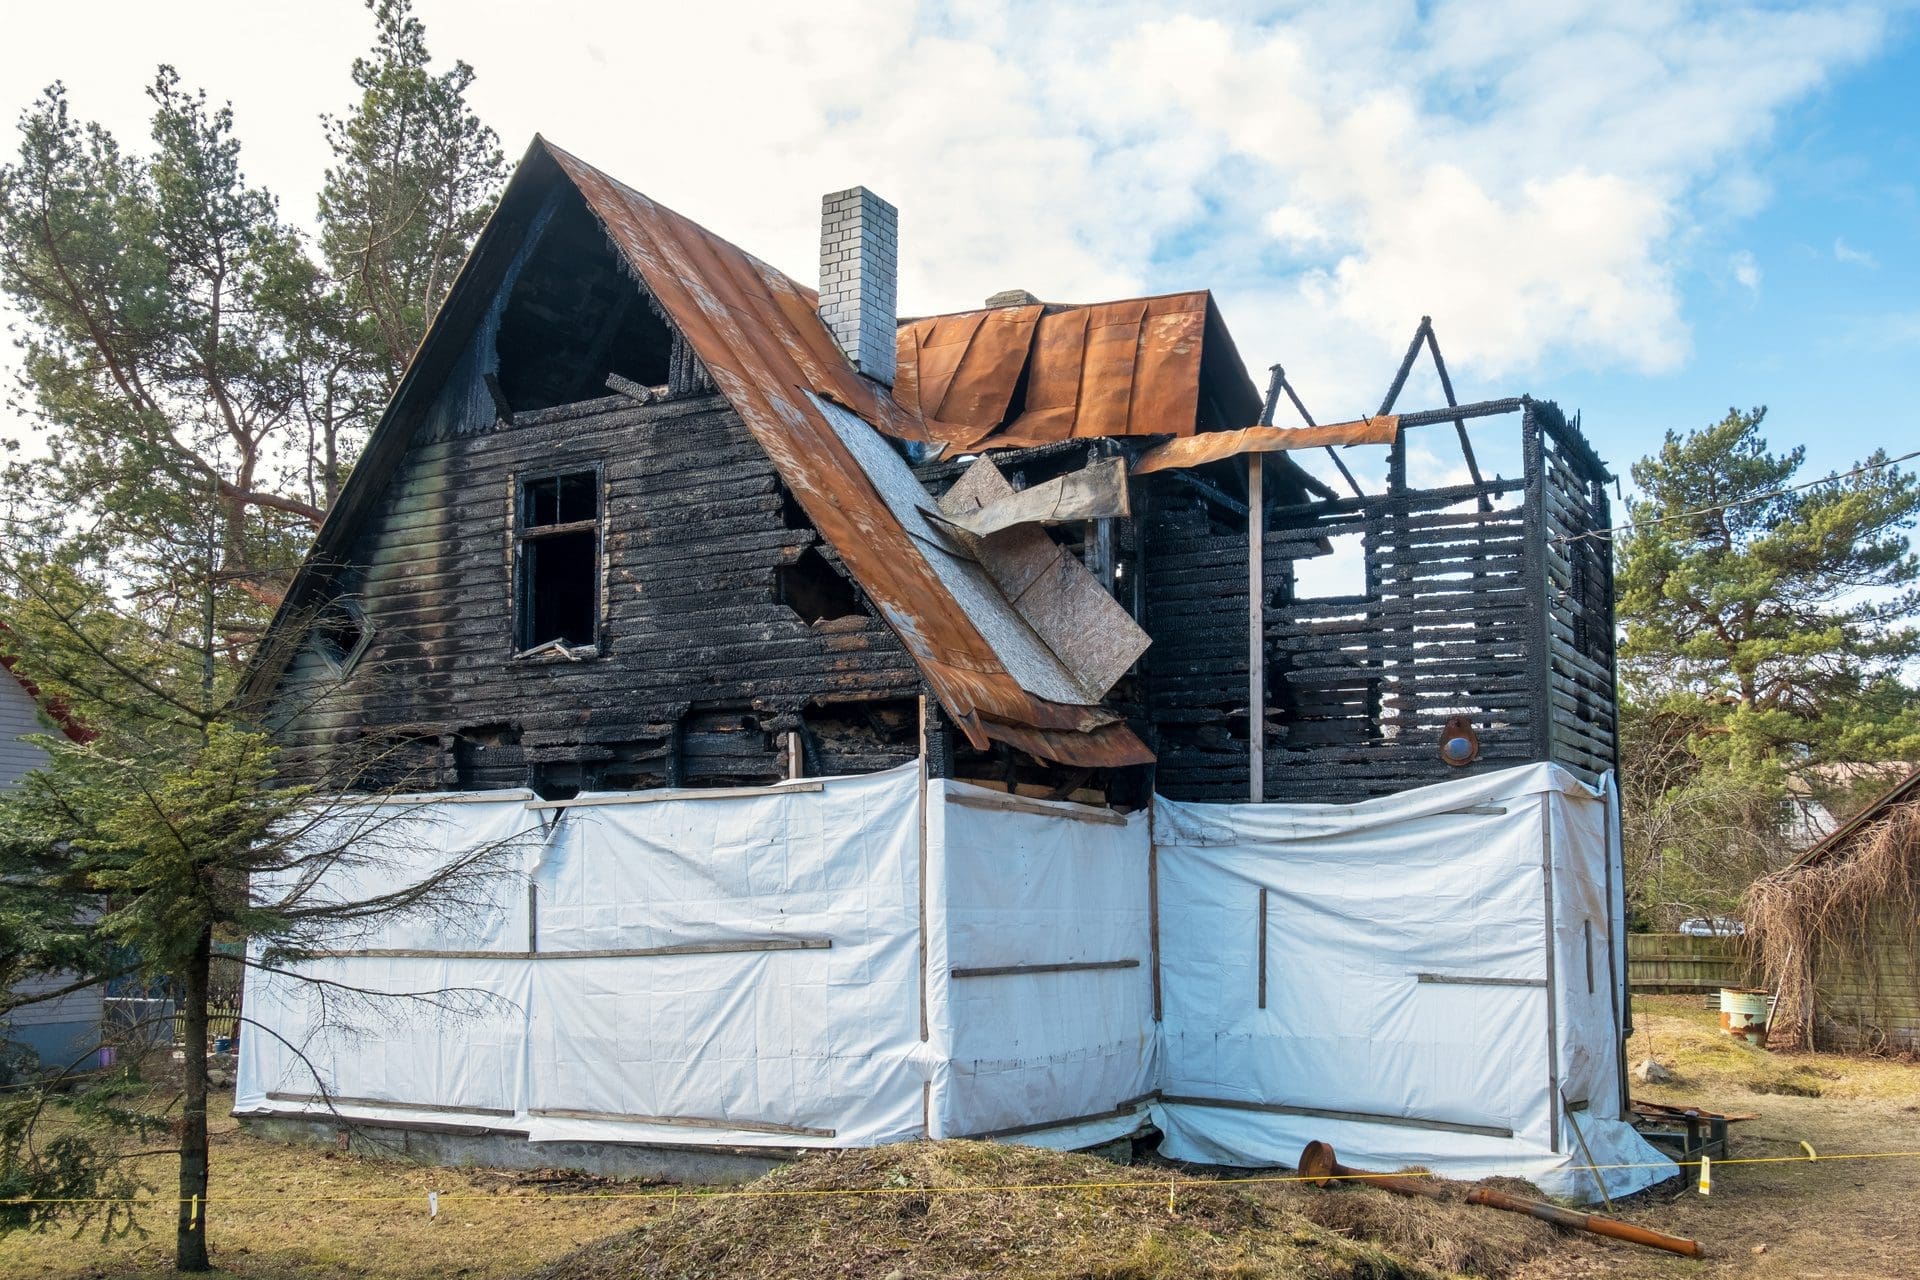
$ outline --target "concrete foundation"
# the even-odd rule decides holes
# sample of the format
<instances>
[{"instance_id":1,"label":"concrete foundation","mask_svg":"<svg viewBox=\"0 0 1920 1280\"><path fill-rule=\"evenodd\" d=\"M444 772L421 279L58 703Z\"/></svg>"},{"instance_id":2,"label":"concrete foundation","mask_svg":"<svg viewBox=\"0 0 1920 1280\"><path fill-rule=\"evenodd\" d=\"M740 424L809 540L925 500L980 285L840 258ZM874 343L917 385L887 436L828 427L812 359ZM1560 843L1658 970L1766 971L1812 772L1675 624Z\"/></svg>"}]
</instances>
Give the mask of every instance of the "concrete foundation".
<instances>
[{"instance_id":1,"label":"concrete foundation","mask_svg":"<svg viewBox=\"0 0 1920 1280\"><path fill-rule=\"evenodd\" d=\"M358 1120L338 1117L259 1112L234 1116L251 1135L274 1141L322 1145L384 1159L403 1159L425 1164L507 1169L573 1169L604 1176L645 1178L700 1185L745 1183L804 1154L803 1150L615 1143L555 1142L531 1143L522 1131L423 1122Z\"/></svg>"}]
</instances>

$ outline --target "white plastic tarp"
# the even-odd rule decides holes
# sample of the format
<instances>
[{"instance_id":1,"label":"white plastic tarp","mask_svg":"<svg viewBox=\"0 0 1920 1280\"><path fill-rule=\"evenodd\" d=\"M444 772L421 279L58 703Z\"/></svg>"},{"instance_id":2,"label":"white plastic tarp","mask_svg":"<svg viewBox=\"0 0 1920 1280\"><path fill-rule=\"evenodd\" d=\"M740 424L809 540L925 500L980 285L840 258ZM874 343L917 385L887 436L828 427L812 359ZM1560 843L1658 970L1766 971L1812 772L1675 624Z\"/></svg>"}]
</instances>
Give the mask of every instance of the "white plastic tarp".
<instances>
[{"instance_id":1,"label":"white plastic tarp","mask_svg":"<svg viewBox=\"0 0 1920 1280\"><path fill-rule=\"evenodd\" d=\"M1148 895L1148 814L1127 817L1083 806L1034 804L1006 809L1008 796L964 783L932 782L928 814L929 1006L933 1053L932 1134L940 1138L1014 1132L1031 1144L1078 1146L1104 1141L1139 1128L1143 1116L1121 1105L1139 1100L1154 1088L1158 1044L1152 1017L1152 967Z\"/></svg>"},{"instance_id":2,"label":"white plastic tarp","mask_svg":"<svg viewBox=\"0 0 1920 1280\"><path fill-rule=\"evenodd\" d=\"M1087 1145L1129 1133L1151 1114L1175 1157L1239 1165L1291 1164L1308 1138L1329 1140L1351 1164L1423 1164L1455 1177L1518 1173L1564 1195L1592 1198L1573 1124L1601 1165L1614 1195L1660 1180L1674 1169L1623 1124L1618 1029L1625 989L1614 801L1548 765L1484 774L1353 806L1155 804L1152 817L1017 799L965 783L924 780L913 767L728 794L588 795L557 809L518 793L446 795L349 811L339 821L368 823L375 855L347 860L307 891L346 900L392 891L485 848L500 850L494 879L466 889L465 910L385 919L327 944L339 952L287 974L250 973L237 1110L437 1121L524 1132L534 1140L849 1147L915 1138L990 1135L1058 1146ZM1260 891L1266 894L1265 1007L1261 1008ZM1156 941L1163 1022L1155 1020Z\"/></svg>"},{"instance_id":3,"label":"white plastic tarp","mask_svg":"<svg viewBox=\"0 0 1920 1280\"><path fill-rule=\"evenodd\" d=\"M537 872L540 958L533 963L528 1118L532 1139L853 1146L918 1138L923 1130L918 1004L918 771L910 768L824 782L821 790L644 804L582 804L566 809ZM582 953L707 947L689 953L613 956Z\"/></svg>"},{"instance_id":4,"label":"white plastic tarp","mask_svg":"<svg viewBox=\"0 0 1920 1280\"><path fill-rule=\"evenodd\" d=\"M1623 1194L1669 1177L1675 1169L1622 1121L1612 895L1611 793L1591 790L1557 767L1544 765L1473 776L1354 805L1202 805L1155 801L1163 1007L1162 1101L1153 1109L1169 1156L1250 1167L1292 1161L1309 1139L1329 1140L1347 1163L1388 1169L1416 1162L1452 1177L1516 1174L1556 1193L1591 1199L1596 1190L1571 1125L1577 1122L1597 1165L1634 1166L1602 1170L1610 1193ZM1266 1006L1260 1008L1260 902L1265 891Z\"/></svg>"},{"instance_id":5,"label":"white plastic tarp","mask_svg":"<svg viewBox=\"0 0 1920 1280\"><path fill-rule=\"evenodd\" d=\"M337 807L314 834L315 846L351 850L309 884L256 882L255 895L273 901L295 892L307 901L355 903L401 893L451 868L467 867L449 890L415 911L384 913L335 930L326 945L345 954L307 962L285 972L249 969L235 1108L366 1114L444 1112L452 1119L516 1115L523 1089L525 1012L529 977L524 959L529 929L527 877L541 846L542 819L527 808L530 792L510 791ZM459 956L416 956L409 951L454 952ZM263 955L257 941L249 954L257 966Z\"/></svg>"},{"instance_id":6,"label":"white plastic tarp","mask_svg":"<svg viewBox=\"0 0 1920 1280\"><path fill-rule=\"evenodd\" d=\"M521 836L522 853L498 867L489 902L453 919L397 921L328 944L347 953L301 964L294 973L249 975L249 1017L235 1109L452 1122L522 1130L533 1139L854 1147L921 1135L926 1053L919 1036L919 772L913 765L877 774L702 798L586 796L563 808L529 808L527 794L439 796L388 806L417 832L414 862L380 873L356 866L321 888L343 902L417 881L458 852ZM371 998L358 992L432 992L451 989L459 1010L444 1015L413 1000Z\"/></svg>"}]
</instances>

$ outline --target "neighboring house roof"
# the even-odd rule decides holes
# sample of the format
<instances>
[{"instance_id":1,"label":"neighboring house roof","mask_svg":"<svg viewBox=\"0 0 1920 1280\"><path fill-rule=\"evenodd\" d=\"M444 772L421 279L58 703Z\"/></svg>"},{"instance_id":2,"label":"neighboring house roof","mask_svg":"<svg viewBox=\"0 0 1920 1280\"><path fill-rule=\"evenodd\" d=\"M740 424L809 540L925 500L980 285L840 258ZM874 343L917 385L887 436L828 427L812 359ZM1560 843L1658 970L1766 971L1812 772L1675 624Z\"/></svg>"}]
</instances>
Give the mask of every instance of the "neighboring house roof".
<instances>
[{"instance_id":1,"label":"neighboring house roof","mask_svg":"<svg viewBox=\"0 0 1920 1280\"><path fill-rule=\"evenodd\" d=\"M1920 804L1920 768L1916 770L1807 850L1791 866L1800 867L1820 863L1839 855L1855 834L1885 815L1896 806L1907 803Z\"/></svg>"},{"instance_id":2,"label":"neighboring house roof","mask_svg":"<svg viewBox=\"0 0 1920 1280\"><path fill-rule=\"evenodd\" d=\"M39 688L33 681L17 672L17 656L0 651L0 668L17 683L65 736L77 743L85 743L97 736L97 731L88 728L73 717L62 699L43 696ZM4 622L0 622L0 647L4 647L4 638L12 629Z\"/></svg>"},{"instance_id":3,"label":"neighboring house roof","mask_svg":"<svg viewBox=\"0 0 1920 1280\"><path fill-rule=\"evenodd\" d=\"M898 326L895 400L924 418L932 440L954 451L1035 446L1073 438L1148 435L1191 436L1199 427L1204 397L1211 399L1217 427L1244 427L1256 423L1262 407L1210 293L1205 290L1089 305L1014 305L913 320Z\"/></svg>"}]
</instances>

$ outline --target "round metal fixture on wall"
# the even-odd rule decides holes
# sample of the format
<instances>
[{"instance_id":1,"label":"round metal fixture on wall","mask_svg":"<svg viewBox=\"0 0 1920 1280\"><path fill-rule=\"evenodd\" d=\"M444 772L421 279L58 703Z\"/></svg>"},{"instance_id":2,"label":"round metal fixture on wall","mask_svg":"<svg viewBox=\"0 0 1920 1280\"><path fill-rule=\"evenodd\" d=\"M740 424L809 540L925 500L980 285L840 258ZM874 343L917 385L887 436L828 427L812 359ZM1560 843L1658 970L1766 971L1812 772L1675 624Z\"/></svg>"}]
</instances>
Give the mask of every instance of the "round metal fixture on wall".
<instances>
[{"instance_id":1,"label":"round metal fixture on wall","mask_svg":"<svg viewBox=\"0 0 1920 1280\"><path fill-rule=\"evenodd\" d=\"M1443 728L1440 739L1440 756L1445 763L1454 767L1465 767L1478 759L1480 752L1480 742L1476 731L1467 718L1457 716L1449 719Z\"/></svg>"}]
</instances>

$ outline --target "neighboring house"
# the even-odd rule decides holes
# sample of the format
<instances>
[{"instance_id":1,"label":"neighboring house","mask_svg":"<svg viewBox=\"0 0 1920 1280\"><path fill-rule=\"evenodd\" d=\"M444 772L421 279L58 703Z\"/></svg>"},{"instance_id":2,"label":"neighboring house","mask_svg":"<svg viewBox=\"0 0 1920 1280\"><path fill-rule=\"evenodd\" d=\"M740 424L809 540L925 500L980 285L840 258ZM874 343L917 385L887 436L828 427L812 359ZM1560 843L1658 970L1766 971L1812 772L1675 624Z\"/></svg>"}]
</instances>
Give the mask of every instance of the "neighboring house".
<instances>
[{"instance_id":1,"label":"neighboring house","mask_svg":"<svg viewBox=\"0 0 1920 1280\"><path fill-rule=\"evenodd\" d=\"M1306 1123L1354 1159L1413 1151L1433 1165L1551 1172L1571 1158L1570 1108L1627 1164L1642 1148L1602 1131L1624 1114L1624 979L1615 802L1597 785L1616 761L1607 470L1554 404L1522 397L1394 414L1414 356L1439 350L1425 322L1377 416L1310 430L1272 426L1282 380L1261 397L1207 291L1084 305L996 293L981 310L904 321L895 316L895 210L861 187L826 197L818 293L561 150L536 139L440 311L262 644L245 689L296 777L371 791L369 809L429 815L416 869L477 840L514 836L540 846L492 909L431 929L400 926L311 962L340 983L481 986L516 1012L466 1028L407 1025L338 1042L296 983L250 973L247 1010L287 1039L249 1036L237 1107L250 1118L349 1115L587 1148L536 1158L603 1162L609 1150L854 1144L960 1133L1095 1142L1153 1119L1190 1159L1291 1160ZM1292 449L1370 445L1385 451L1385 487L1332 489L1288 458ZM1463 449L1467 481L1423 490L1408 481L1408 438ZM1482 474L1468 432L1503 423L1516 433L1520 475ZM1354 582L1337 596L1299 589L1296 565L1353 547Z\"/></svg>"},{"instance_id":2,"label":"neighboring house","mask_svg":"<svg viewBox=\"0 0 1920 1280\"><path fill-rule=\"evenodd\" d=\"M27 1046L48 1066L66 1066L100 1042L103 990L95 987L42 1002L21 1006L0 1018L0 1037ZM16 786L20 778L45 762L45 752L27 737L58 731L77 741L84 741L90 734L56 705L48 706L32 683L15 674L13 659L0 654L0 792ZM17 994L30 995L57 989L67 980L57 974L31 980L14 989ZM0 623L0 644L5 643L6 627Z\"/></svg>"},{"instance_id":3,"label":"neighboring house","mask_svg":"<svg viewBox=\"0 0 1920 1280\"><path fill-rule=\"evenodd\" d=\"M1818 1048L1911 1052L1920 1049L1920 770L1916 770L1814 845L1787 868L1756 884L1747 903L1761 942L1767 982L1779 993L1773 1035Z\"/></svg>"},{"instance_id":4,"label":"neighboring house","mask_svg":"<svg viewBox=\"0 0 1920 1280\"><path fill-rule=\"evenodd\" d=\"M1796 853L1803 852L1833 832L1840 824L1830 807L1838 796L1842 813L1857 807L1846 800L1869 797L1902 779L1910 766L1896 762L1836 762L1812 766L1789 776L1787 787L1790 810L1784 833L1786 848Z\"/></svg>"}]
</instances>

